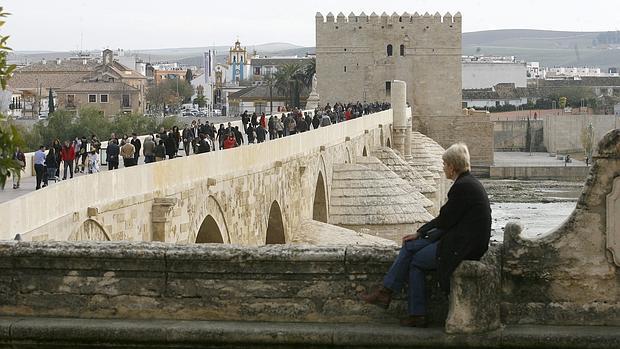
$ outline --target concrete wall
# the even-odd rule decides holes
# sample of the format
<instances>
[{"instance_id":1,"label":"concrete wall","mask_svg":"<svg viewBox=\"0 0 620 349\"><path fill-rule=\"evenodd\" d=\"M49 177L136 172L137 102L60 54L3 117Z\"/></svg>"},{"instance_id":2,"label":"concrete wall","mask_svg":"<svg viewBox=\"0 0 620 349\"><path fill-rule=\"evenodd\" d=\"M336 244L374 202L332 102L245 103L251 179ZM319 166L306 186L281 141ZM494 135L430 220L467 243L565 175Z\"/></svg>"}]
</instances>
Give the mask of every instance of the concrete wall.
<instances>
[{"instance_id":1,"label":"concrete wall","mask_svg":"<svg viewBox=\"0 0 620 349\"><path fill-rule=\"evenodd\" d=\"M478 89L491 88L500 83L514 83L516 87L527 87L527 72L526 63L490 63L468 62L462 62L462 89Z\"/></svg>"},{"instance_id":2,"label":"concrete wall","mask_svg":"<svg viewBox=\"0 0 620 349\"><path fill-rule=\"evenodd\" d=\"M495 151L530 151L530 144L526 143L528 124L527 120L515 120L513 121L494 121L494 147ZM543 128L544 124L543 120L530 120L531 137L531 151L545 151Z\"/></svg>"},{"instance_id":3,"label":"concrete wall","mask_svg":"<svg viewBox=\"0 0 620 349\"><path fill-rule=\"evenodd\" d=\"M312 219L313 204L311 200L298 200L304 197L314 197L318 175L322 173L327 185L327 198L331 189L331 166L362 155L364 147L368 149L385 144L391 135L392 110L382 112L294 136L263 143L112 171L107 171L94 175L77 177L42 190L30 193L11 201L0 204L0 220L7 222L0 227L0 239L10 239L17 233L22 233L25 240L73 240L79 237L100 240L131 240L179 242L193 243L205 218L210 215L216 220L219 234L224 242L252 245L261 245L266 242L271 208L276 202L285 240L290 241L293 237L293 229L304 219Z\"/></svg>"},{"instance_id":4,"label":"concrete wall","mask_svg":"<svg viewBox=\"0 0 620 349\"><path fill-rule=\"evenodd\" d=\"M581 166L571 166L565 167L561 166L545 167L527 167L523 166L519 167L500 167L492 166L490 169L490 178L495 179L524 179L528 180L533 179L549 179L575 181L583 181L587 176L590 169L589 167Z\"/></svg>"},{"instance_id":5,"label":"concrete wall","mask_svg":"<svg viewBox=\"0 0 620 349\"><path fill-rule=\"evenodd\" d=\"M549 115L545 116L544 121L545 139L544 144L548 151L554 153L577 152L584 150L581 140L582 131L587 128L590 123L592 123L595 143L602 138L604 134L613 129L620 127L620 116L608 115Z\"/></svg>"}]
</instances>

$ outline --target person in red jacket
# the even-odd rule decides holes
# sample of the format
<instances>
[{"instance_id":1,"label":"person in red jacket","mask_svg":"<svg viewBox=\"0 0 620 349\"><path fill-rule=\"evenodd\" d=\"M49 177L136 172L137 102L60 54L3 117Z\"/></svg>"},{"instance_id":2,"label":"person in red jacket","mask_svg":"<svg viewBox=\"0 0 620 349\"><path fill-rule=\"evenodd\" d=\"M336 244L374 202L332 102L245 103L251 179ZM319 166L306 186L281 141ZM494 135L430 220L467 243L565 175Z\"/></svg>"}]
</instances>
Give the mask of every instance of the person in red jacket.
<instances>
[{"instance_id":1,"label":"person in red jacket","mask_svg":"<svg viewBox=\"0 0 620 349\"><path fill-rule=\"evenodd\" d=\"M73 178L73 165L75 158L75 149L72 143L66 140L62 148L61 153L61 159L64 163L63 180L67 180L67 168L69 168L70 174L70 178Z\"/></svg>"},{"instance_id":2,"label":"person in red jacket","mask_svg":"<svg viewBox=\"0 0 620 349\"><path fill-rule=\"evenodd\" d=\"M266 129L267 128L266 119L265 113L263 112L260 118L260 124L263 129Z\"/></svg>"},{"instance_id":3,"label":"person in red jacket","mask_svg":"<svg viewBox=\"0 0 620 349\"><path fill-rule=\"evenodd\" d=\"M224 140L223 147L224 149L228 149L236 147L236 140L233 134L229 134L227 138Z\"/></svg>"}]
</instances>

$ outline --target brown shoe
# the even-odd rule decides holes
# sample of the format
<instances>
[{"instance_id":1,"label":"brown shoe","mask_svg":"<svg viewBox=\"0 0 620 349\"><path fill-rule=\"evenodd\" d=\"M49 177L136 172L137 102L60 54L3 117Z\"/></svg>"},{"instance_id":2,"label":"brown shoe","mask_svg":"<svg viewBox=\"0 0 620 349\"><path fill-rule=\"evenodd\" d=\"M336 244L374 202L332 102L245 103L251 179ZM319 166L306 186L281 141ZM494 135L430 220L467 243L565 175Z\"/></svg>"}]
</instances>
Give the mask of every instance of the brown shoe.
<instances>
[{"instance_id":1,"label":"brown shoe","mask_svg":"<svg viewBox=\"0 0 620 349\"><path fill-rule=\"evenodd\" d=\"M392 291L382 286L370 293L364 293L360 294L359 298L367 303L376 305L386 309L390 306Z\"/></svg>"},{"instance_id":2,"label":"brown shoe","mask_svg":"<svg viewBox=\"0 0 620 349\"><path fill-rule=\"evenodd\" d=\"M424 328L428 326L427 320L425 316L421 315L422 316L412 316L410 315L400 320L400 325L406 327L415 327Z\"/></svg>"}]
</instances>

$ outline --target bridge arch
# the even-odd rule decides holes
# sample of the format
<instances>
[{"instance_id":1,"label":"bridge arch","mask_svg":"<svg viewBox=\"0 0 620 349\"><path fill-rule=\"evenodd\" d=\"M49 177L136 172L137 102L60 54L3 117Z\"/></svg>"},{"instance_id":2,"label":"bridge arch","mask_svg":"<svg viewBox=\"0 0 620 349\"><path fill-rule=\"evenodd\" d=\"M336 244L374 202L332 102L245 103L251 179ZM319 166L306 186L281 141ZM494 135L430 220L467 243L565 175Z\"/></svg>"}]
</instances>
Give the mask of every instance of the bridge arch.
<instances>
[{"instance_id":1,"label":"bridge arch","mask_svg":"<svg viewBox=\"0 0 620 349\"><path fill-rule=\"evenodd\" d=\"M221 232L217 223L212 215L207 215L203 221L200 227L196 238L195 243L224 243L223 238Z\"/></svg>"},{"instance_id":2,"label":"bridge arch","mask_svg":"<svg viewBox=\"0 0 620 349\"><path fill-rule=\"evenodd\" d=\"M274 200L271 205L269 212L265 244L282 244L286 243L282 211L278 202Z\"/></svg>"},{"instance_id":3,"label":"bridge arch","mask_svg":"<svg viewBox=\"0 0 620 349\"><path fill-rule=\"evenodd\" d=\"M222 208L217 200L214 196L210 195L207 198L203 206L203 218L196 223L200 224L193 242L197 243L231 243L229 232Z\"/></svg>"},{"instance_id":4,"label":"bridge arch","mask_svg":"<svg viewBox=\"0 0 620 349\"><path fill-rule=\"evenodd\" d=\"M100 223L92 219L88 219L79 226L77 230L72 233L67 240L70 241L111 241L110 237Z\"/></svg>"},{"instance_id":5,"label":"bridge arch","mask_svg":"<svg viewBox=\"0 0 620 349\"><path fill-rule=\"evenodd\" d=\"M323 175L321 171L319 171L317 177L314 199L313 204L313 220L319 221L327 224L328 211L327 198L327 194L325 182Z\"/></svg>"}]
</instances>

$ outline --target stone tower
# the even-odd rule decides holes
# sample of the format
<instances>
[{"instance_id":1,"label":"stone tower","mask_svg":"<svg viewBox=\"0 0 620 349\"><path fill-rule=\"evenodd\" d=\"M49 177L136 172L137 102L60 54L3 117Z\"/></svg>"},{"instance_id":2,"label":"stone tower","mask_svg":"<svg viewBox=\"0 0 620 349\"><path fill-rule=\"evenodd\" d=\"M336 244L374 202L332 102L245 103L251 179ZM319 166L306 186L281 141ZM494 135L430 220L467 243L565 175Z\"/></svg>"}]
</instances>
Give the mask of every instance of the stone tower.
<instances>
[{"instance_id":1,"label":"stone tower","mask_svg":"<svg viewBox=\"0 0 620 349\"><path fill-rule=\"evenodd\" d=\"M227 64L231 67L231 82L242 81L247 78L245 72L249 66L248 55L246 47L241 47L240 41L238 39L233 46L229 50L229 55L227 60Z\"/></svg>"},{"instance_id":2,"label":"stone tower","mask_svg":"<svg viewBox=\"0 0 620 349\"><path fill-rule=\"evenodd\" d=\"M402 13L389 16L385 13L380 16L373 13L369 16L362 12L359 16L352 13L346 18L341 12L336 18L330 12L325 18L318 12L316 16L316 63L318 79L318 91L324 103L359 101L390 101L391 80L404 80L408 86L407 102L414 106L413 114L426 115L454 115L461 112L461 16L458 12L454 17L448 13L442 17L438 12L433 16L427 13L425 15Z\"/></svg>"},{"instance_id":3,"label":"stone tower","mask_svg":"<svg viewBox=\"0 0 620 349\"><path fill-rule=\"evenodd\" d=\"M391 101L394 80L405 81L407 101L412 108L411 124L413 129L427 135L445 148L456 142L464 142L469 146L473 167L482 174L487 173L493 162L493 125L488 115L464 113L462 109L461 45L462 37L461 32L462 18L460 13L442 15L398 13L377 15L373 12L370 16L362 12L358 15L351 13L347 16L340 12L336 17L331 12L325 17L320 13L316 13L316 69L318 81L317 91L321 97L321 104L340 102Z\"/></svg>"}]
</instances>

